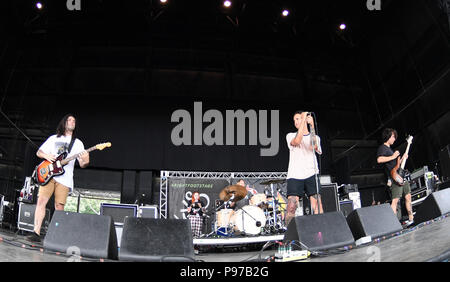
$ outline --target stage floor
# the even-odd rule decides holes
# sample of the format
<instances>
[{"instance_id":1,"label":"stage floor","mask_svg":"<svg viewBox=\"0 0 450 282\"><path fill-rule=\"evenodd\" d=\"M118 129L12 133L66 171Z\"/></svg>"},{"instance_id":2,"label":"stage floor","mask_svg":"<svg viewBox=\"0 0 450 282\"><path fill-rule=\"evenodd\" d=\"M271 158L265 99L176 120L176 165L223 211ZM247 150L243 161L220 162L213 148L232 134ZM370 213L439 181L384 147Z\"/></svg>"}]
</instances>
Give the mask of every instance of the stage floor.
<instances>
[{"instance_id":1,"label":"stage floor","mask_svg":"<svg viewBox=\"0 0 450 282\"><path fill-rule=\"evenodd\" d=\"M357 247L339 254L333 253L327 253L322 256L312 256L301 262L367 262L371 261L390 262L412 262L435 261L448 261L450 254L450 215L439 219L431 223L410 229L401 234L369 245ZM73 258L64 254L59 254L44 252L42 247L31 246L25 241L24 236L10 232L6 230L0 230L0 262L62 262L73 260ZM204 246L201 246L200 253L195 256L195 259L201 262L248 262L274 255L276 251L273 247L261 252L253 246L248 248L248 251L236 250L239 248L222 246L205 250ZM80 261L99 261L98 259L92 260L83 257Z\"/></svg>"}]
</instances>

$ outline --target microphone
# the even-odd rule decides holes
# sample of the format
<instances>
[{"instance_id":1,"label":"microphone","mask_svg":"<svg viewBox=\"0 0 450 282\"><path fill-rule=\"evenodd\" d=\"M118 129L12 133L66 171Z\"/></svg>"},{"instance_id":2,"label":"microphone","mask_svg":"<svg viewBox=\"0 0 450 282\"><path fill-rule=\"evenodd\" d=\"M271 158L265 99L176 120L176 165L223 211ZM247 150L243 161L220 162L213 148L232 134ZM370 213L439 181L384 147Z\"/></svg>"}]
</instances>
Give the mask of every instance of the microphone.
<instances>
[{"instance_id":1,"label":"microphone","mask_svg":"<svg viewBox=\"0 0 450 282\"><path fill-rule=\"evenodd\" d=\"M261 222L259 221L257 221L256 224L257 227L260 227L261 226Z\"/></svg>"}]
</instances>

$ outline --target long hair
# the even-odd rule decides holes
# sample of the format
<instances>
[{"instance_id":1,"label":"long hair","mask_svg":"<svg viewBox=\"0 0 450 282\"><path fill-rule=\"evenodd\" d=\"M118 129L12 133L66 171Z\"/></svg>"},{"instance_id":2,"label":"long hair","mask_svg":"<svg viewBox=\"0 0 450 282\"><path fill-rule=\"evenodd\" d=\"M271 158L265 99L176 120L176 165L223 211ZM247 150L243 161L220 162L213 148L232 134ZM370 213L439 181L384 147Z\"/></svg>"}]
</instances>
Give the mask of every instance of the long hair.
<instances>
[{"instance_id":1,"label":"long hair","mask_svg":"<svg viewBox=\"0 0 450 282\"><path fill-rule=\"evenodd\" d=\"M60 121L57 127L56 132L57 137L59 137L65 134L66 128L66 123L69 117L74 117L76 121L76 119L74 115L69 113L70 114L66 114ZM77 126L75 126L75 128L72 134L72 135L75 139L76 136L76 132Z\"/></svg>"},{"instance_id":2,"label":"long hair","mask_svg":"<svg viewBox=\"0 0 450 282\"><path fill-rule=\"evenodd\" d=\"M383 143L387 142L392 135L393 133L396 140L397 138L397 131L395 129L389 128L385 128L382 133L382 143Z\"/></svg>"},{"instance_id":3,"label":"long hair","mask_svg":"<svg viewBox=\"0 0 450 282\"><path fill-rule=\"evenodd\" d=\"M192 194L192 198L191 199L193 204L195 201L194 195L196 194L199 194L199 197L200 195L201 194L197 191L194 191ZM200 197L199 198L200 201Z\"/></svg>"}]
</instances>

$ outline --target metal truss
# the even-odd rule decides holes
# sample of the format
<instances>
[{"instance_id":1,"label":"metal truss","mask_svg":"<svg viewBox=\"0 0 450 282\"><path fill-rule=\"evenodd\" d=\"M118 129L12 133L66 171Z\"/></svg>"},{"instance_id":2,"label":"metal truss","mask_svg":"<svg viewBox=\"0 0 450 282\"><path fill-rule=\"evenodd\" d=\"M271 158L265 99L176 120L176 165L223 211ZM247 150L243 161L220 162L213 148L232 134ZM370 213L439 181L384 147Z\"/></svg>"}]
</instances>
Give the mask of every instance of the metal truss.
<instances>
[{"instance_id":1,"label":"metal truss","mask_svg":"<svg viewBox=\"0 0 450 282\"><path fill-rule=\"evenodd\" d=\"M260 179L285 179L287 176L287 172L204 172L182 171L161 171L160 194L160 208L159 206L160 218L167 219L168 203L168 178L204 179L225 179L242 178L249 179L253 178Z\"/></svg>"}]
</instances>

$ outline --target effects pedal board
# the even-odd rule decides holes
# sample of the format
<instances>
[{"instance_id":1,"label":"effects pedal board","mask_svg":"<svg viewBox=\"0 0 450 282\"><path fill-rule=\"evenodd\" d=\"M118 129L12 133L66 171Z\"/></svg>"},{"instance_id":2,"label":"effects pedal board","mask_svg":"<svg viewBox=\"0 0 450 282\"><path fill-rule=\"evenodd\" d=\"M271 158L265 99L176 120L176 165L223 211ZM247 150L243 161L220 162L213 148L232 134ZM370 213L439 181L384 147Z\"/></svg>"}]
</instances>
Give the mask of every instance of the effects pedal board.
<instances>
[{"instance_id":1,"label":"effects pedal board","mask_svg":"<svg viewBox=\"0 0 450 282\"><path fill-rule=\"evenodd\" d=\"M275 253L275 262L289 262L302 260L306 259L310 256L310 252L306 250L293 250L290 248L286 248L282 246L282 247L279 248L277 253Z\"/></svg>"}]
</instances>

